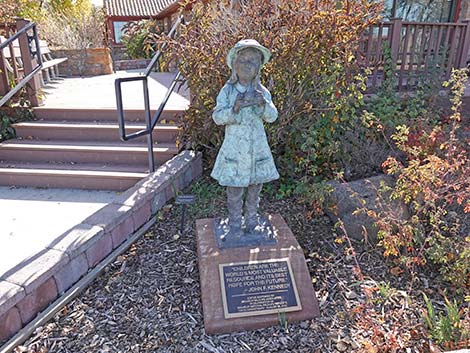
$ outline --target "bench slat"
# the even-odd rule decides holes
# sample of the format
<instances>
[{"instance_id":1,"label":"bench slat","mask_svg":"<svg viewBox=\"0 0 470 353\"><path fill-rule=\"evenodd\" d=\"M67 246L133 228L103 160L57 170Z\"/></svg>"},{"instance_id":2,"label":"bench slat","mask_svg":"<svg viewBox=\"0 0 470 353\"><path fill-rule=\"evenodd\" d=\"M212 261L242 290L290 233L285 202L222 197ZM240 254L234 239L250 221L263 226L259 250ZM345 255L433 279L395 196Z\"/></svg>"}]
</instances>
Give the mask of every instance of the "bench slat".
<instances>
[{"instance_id":1,"label":"bench slat","mask_svg":"<svg viewBox=\"0 0 470 353\"><path fill-rule=\"evenodd\" d=\"M53 58L50 50L46 41L43 40L39 40L40 49L43 61L42 72L48 82L53 76L53 78L57 77L59 73L58 69L58 65L68 60L68 57L58 58ZM21 55L18 40L13 41L13 48L15 59L19 65L18 70L20 71L22 70ZM4 48L6 49L2 50L4 56L8 59L12 59L11 54L9 48ZM3 42L7 39L0 35L0 42ZM13 68L6 68L10 71Z\"/></svg>"},{"instance_id":2,"label":"bench slat","mask_svg":"<svg viewBox=\"0 0 470 353\"><path fill-rule=\"evenodd\" d=\"M65 58L58 58L46 61L43 62L43 69L45 69L58 65L63 62L67 61L69 59L64 57Z\"/></svg>"}]
</instances>

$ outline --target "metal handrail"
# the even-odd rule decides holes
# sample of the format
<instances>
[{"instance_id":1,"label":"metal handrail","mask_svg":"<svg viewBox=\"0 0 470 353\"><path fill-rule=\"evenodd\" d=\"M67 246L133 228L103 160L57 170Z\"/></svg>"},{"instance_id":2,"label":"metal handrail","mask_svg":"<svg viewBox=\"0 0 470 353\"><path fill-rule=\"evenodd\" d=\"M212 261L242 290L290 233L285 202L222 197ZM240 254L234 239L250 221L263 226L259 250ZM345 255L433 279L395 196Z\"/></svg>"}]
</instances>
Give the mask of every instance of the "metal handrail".
<instances>
[{"instance_id":1,"label":"metal handrail","mask_svg":"<svg viewBox=\"0 0 470 353\"><path fill-rule=\"evenodd\" d=\"M28 36L29 50L31 57L37 56L37 66L28 74L21 79L21 81L16 84L13 89L0 99L0 107L2 106L10 99L30 81L34 76L37 73L41 70L43 63L41 54L40 49L39 41L36 24L32 22L18 31L12 36L8 38L4 43L0 43L0 52L15 41L17 39L24 33ZM31 43L34 39L36 52L31 49ZM29 38L27 32L32 29L33 31L33 36ZM2 57L4 55L0 55Z\"/></svg>"},{"instance_id":2,"label":"metal handrail","mask_svg":"<svg viewBox=\"0 0 470 353\"><path fill-rule=\"evenodd\" d=\"M166 47L166 43L164 43L154 56L142 75L130 77L117 78L115 81L115 89L118 117L120 137L122 141L126 141L147 135L149 168L150 172L155 172L155 166L153 150L153 130L160 118L169 98L181 76L180 70L177 72L171 84L166 93L164 98L155 114L151 117L148 86L148 77L163 54L163 52ZM146 128L137 132L129 134L126 134L124 110L122 96L122 82L142 81L143 87L144 101ZM169 38L173 38L179 26L185 23L184 17L180 16L175 22L168 34Z\"/></svg>"}]
</instances>

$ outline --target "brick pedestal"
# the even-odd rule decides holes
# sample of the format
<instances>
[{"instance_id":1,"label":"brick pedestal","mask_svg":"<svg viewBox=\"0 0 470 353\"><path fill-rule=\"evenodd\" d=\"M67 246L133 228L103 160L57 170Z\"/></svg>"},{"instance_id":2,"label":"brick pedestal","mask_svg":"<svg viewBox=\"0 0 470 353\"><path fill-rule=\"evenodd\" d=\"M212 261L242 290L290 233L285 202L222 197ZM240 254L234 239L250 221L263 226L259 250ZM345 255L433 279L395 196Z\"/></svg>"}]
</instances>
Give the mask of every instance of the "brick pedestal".
<instances>
[{"instance_id":1,"label":"brick pedestal","mask_svg":"<svg viewBox=\"0 0 470 353\"><path fill-rule=\"evenodd\" d=\"M219 264L235 263L264 260L289 258L301 304L303 310L284 313L288 322L311 319L319 315L319 306L311 282L311 277L307 268L302 250L288 226L280 215L273 215L269 217L277 236L277 244L254 247L235 248L220 250L217 245L214 233L214 219L205 219L197 220L196 224L197 230L197 241L202 302L203 306L205 331L209 334L225 333L237 331L257 329L279 324L279 314L271 314L225 319L223 305L219 272Z\"/></svg>"}]
</instances>

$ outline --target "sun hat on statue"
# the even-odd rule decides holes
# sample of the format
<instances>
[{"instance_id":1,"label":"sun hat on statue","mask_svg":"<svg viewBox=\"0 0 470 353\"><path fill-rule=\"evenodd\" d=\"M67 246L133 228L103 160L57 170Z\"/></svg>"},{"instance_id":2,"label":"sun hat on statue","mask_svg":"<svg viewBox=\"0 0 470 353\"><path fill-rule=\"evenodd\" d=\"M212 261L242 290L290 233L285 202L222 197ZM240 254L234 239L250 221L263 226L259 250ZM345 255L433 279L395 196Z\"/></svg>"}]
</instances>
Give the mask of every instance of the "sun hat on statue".
<instances>
[{"instance_id":1,"label":"sun hat on statue","mask_svg":"<svg viewBox=\"0 0 470 353\"><path fill-rule=\"evenodd\" d=\"M261 52L263 56L263 60L262 65L266 64L269 60L271 55L270 51L265 47L260 44L254 39L243 39L236 43L234 47L228 52L227 57L227 64L231 70L232 68L233 60L238 52L244 49L249 48L253 48L257 49Z\"/></svg>"}]
</instances>

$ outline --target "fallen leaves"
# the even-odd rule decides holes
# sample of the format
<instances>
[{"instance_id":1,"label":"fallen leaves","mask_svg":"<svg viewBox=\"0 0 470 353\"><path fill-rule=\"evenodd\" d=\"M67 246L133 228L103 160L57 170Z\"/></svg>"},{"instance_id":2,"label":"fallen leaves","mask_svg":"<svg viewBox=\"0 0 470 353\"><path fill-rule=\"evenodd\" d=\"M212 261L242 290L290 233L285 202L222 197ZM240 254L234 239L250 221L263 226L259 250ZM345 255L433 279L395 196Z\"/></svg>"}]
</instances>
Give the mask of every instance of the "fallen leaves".
<instances>
[{"instance_id":1,"label":"fallen leaves","mask_svg":"<svg viewBox=\"0 0 470 353\"><path fill-rule=\"evenodd\" d=\"M265 352L327 353L350 352L373 353L408 353L421 353L440 352L430 345L421 321L421 290L435 292L438 284L435 277L427 277L410 285L402 273L392 273L376 250L359 244L355 249L360 269L344 251L345 244L336 243L332 223L325 217L317 216L307 221L302 217L304 210L294 199L265 200L262 206L266 212L282 214L305 251L308 267L320 306L321 316L311 321L287 322L287 331L279 325L260 330L221 335L206 335L204 330L194 229L195 219L215 215L202 210L193 209L188 212L187 224L194 226L182 237L179 233L179 207L166 207L164 219L156 223L148 236L144 236L126 253L118 257L86 291L66 307L22 346L23 352L38 353L114 352L118 353L149 352L192 352L196 353ZM363 272L364 280L358 280L358 270ZM224 194L214 201L224 203ZM386 344L395 343L395 351ZM209 212L221 212L219 207Z\"/></svg>"}]
</instances>

